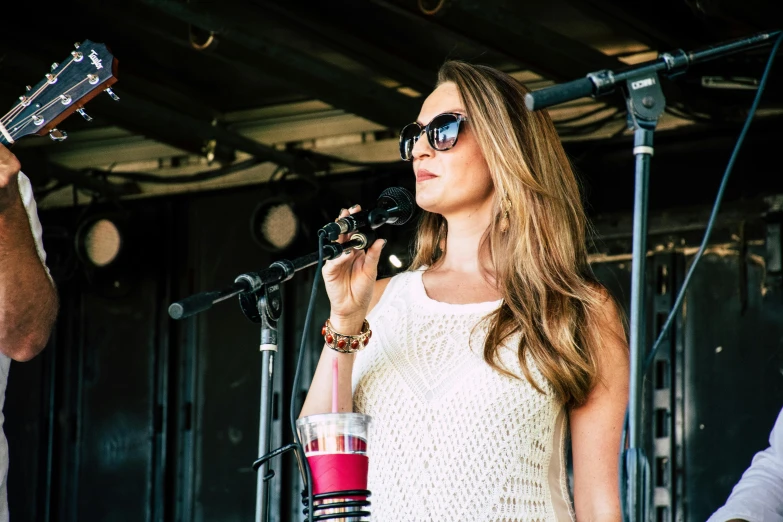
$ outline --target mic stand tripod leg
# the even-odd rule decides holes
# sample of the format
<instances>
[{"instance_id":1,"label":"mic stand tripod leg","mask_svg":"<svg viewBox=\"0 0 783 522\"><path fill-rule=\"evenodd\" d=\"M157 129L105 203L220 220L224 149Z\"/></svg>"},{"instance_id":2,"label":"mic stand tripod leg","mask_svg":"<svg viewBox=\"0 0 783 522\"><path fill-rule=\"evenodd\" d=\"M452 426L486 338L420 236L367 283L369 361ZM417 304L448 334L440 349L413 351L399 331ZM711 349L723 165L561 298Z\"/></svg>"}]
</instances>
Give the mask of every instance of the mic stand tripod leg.
<instances>
[{"instance_id":1,"label":"mic stand tripod leg","mask_svg":"<svg viewBox=\"0 0 783 522\"><path fill-rule=\"evenodd\" d=\"M265 455L270 452L271 438L271 421L273 405L273 387L274 357L278 350L277 327L277 322L280 316L282 300L279 284L265 287L263 291L257 293L257 308L261 321L261 330L260 349L262 356L260 408L259 441L258 451L260 455ZM270 490L270 480L274 475L274 471L270 470L269 461L265 460L257 473L256 513L255 518L256 522L267 522L269 518Z\"/></svg>"}]
</instances>

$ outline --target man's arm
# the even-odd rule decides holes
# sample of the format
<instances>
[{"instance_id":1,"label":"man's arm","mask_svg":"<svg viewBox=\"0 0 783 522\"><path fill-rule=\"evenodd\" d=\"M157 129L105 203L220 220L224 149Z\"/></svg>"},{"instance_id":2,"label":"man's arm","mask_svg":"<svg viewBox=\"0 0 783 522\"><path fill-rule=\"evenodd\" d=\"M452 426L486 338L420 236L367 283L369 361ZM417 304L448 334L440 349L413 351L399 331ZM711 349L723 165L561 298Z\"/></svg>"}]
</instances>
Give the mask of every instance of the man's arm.
<instances>
[{"instance_id":1,"label":"man's arm","mask_svg":"<svg viewBox=\"0 0 783 522\"><path fill-rule=\"evenodd\" d=\"M39 353L47 343L58 309L57 293L36 248L36 241L31 230L31 220L20 193L19 179L20 165L16 157L0 144L0 352L17 361L27 361ZM33 208L32 215L36 225L38 220Z\"/></svg>"}]
</instances>

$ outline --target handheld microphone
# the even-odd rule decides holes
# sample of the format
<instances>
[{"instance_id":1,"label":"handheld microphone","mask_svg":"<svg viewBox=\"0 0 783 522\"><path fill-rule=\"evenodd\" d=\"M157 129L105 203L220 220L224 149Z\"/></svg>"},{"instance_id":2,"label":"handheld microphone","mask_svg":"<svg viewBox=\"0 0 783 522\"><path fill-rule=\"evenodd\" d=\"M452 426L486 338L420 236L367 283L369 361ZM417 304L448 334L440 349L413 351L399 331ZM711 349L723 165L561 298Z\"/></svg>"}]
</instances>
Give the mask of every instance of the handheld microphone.
<instances>
[{"instance_id":1,"label":"handheld microphone","mask_svg":"<svg viewBox=\"0 0 783 522\"><path fill-rule=\"evenodd\" d=\"M340 235L355 231L362 227L369 226L373 230L385 224L402 225L408 222L413 215L415 207L415 199L409 191L401 187L391 187L384 190L380 195L375 209L368 211L364 210L339 219L335 223L330 223L319 230L325 233L330 241L336 241Z\"/></svg>"}]
</instances>

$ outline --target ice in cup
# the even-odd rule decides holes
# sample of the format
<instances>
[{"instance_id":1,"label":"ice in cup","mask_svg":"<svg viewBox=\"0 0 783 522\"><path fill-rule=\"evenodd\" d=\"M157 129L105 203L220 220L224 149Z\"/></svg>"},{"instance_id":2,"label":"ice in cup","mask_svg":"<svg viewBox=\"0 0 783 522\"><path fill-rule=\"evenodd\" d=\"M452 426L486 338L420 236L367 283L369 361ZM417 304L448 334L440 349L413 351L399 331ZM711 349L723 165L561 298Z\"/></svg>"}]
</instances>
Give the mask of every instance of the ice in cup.
<instances>
[{"instance_id":1,"label":"ice in cup","mask_svg":"<svg viewBox=\"0 0 783 522\"><path fill-rule=\"evenodd\" d=\"M368 454L368 439L371 417L360 413L325 413L307 416L297 420L297 430L311 469L314 495L342 491L367 490ZM366 500L365 496L344 496L336 499L325 499L322 503L333 503L348 500ZM361 508L352 507L328 511L339 512L353 511ZM322 502L315 501L316 507Z\"/></svg>"}]
</instances>

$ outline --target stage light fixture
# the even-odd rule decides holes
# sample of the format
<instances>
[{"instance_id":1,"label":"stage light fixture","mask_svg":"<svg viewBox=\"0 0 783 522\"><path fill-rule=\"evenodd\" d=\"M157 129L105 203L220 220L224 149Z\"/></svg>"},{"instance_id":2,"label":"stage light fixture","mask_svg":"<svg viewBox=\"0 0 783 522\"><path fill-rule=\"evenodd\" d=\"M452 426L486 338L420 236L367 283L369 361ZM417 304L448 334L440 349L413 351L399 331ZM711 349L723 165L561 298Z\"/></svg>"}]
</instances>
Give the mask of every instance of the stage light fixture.
<instances>
[{"instance_id":1,"label":"stage light fixture","mask_svg":"<svg viewBox=\"0 0 783 522\"><path fill-rule=\"evenodd\" d=\"M270 252L280 252L291 246L299 236L300 222L291 204L283 198L275 197L261 202L255 209L251 218L251 235L259 246Z\"/></svg>"},{"instance_id":2,"label":"stage light fixture","mask_svg":"<svg viewBox=\"0 0 783 522\"><path fill-rule=\"evenodd\" d=\"M95 268L104 268L115 262L121 253L123 246L123 239L121 230L117 222L106 216L93 216L80 224L76 234L76 247L77 253L82 261Z\"/></svg>"}]
</instances>

